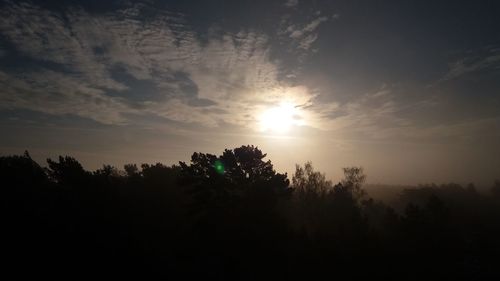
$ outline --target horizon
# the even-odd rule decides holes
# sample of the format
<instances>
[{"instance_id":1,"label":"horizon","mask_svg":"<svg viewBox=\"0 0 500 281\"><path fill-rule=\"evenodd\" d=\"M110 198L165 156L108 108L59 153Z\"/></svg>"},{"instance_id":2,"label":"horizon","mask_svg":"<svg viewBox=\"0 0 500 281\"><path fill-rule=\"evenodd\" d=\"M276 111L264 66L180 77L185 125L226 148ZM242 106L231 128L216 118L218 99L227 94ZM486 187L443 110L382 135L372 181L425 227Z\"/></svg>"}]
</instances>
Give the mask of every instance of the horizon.
<instances>
[{"instance_id":1,"label":"horizon","mask_svg":"<svg viewBox=\"0 0 500 281\"><path fill-rule=\"evenodd\" d=\"M480 192L484 192L489 193L492 186L498 182L498 178L490 182L483 183L471 182L459 182L451 180L450 181L436 182L400 183L396 183L376 182L370 181L369 173L361 166L351 166L339 167L338 177L333 177L319 169L310 161L304 161L301 163L295 163L293 169L289 171L280 170L265 151L262 152L266 154L265 161L270 160L273 166L273 169L278 173L285 174L290 181L296 172L296 167L299 167L307 163L311 163L315 170L324 175L326 180L332 181L333 183L340 182L344 175L342 168L357 167L362 168L367 178L364 187L369 191L373 191L373 188L378 188L382 187L391 189L396 188L402 190L409 188L418 188L432 186L438 187L450 184L457 184L464 187L471 184ZM179 160L172 163L159 161L143 162L124 162L120 164L106 163L97 164L94 166L87 166L81 163L84 170L91 172L97 171L108 165L121 172L125 172L124 165L133 164L140 166L143 164L150 165L160 164L165 165L168 167L177 166L178 168L180 162L190 163L191 155L194 153L203 153L218 156L222 154L223 150L219 152L210 152L196 151L192 153L185 159ZM60 154L53 157L43 158L43 159L32 155L29 151L25 150L24 153L10 154L0 155L2 157L19 156L28 153L31 158L43 168L47 168L50 166L47 163L48 160L57 160L59 156L65 157L66 156L72 157L79 161L79 158L72 155ZM237 147L232 148L224 148L230 150ZM374 194L369 193L371 197Z\"/></svg>"}]
</instances>

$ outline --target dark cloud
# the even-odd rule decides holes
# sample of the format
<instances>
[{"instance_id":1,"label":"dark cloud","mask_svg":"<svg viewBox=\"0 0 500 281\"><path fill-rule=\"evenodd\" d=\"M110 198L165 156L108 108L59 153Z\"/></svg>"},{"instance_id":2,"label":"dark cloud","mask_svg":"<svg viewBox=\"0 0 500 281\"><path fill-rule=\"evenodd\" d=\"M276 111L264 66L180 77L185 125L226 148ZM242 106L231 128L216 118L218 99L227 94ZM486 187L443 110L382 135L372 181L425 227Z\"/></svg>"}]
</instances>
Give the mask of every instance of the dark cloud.
<instances>
[{"instance_id":1,"label":"dark cloud","mask_svg":"<svg viewBox=\"0 0 500 281\"><path fill-rule=\"evenodd\" d=\"M206 107L216 105L217 103L208 99L192 99L188 101L188 104L195 107Z\"/></svg>"}]
</instances>

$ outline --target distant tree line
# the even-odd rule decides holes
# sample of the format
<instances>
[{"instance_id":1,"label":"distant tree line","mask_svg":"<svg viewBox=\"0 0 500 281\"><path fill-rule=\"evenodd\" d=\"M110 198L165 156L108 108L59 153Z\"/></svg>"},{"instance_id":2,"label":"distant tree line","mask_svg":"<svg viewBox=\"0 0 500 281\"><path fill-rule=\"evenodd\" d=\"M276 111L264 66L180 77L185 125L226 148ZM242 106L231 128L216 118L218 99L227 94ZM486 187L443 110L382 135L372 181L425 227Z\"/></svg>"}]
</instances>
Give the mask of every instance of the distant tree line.
<instances>
[{"instance_id":1,"label":"distant tree line","mask_svg":"<svg viewBox=\"0 0 500 281\"><path fill-rule=\"evenodd\" d=\"M253 145L224 151L220 156L194 152L190 162L171 166L160 164L126 164L123 170L107 165L95 171L86 171L75 158L67 156L47 160L46 169L33 161L29 154L0 157L0 169L2 217L2 275L11 279L28 279L46 277L58 279L93 278L201 278L238 280L285 279L304 279L382 278L406 280L499 280L500 228L500 181L494 184L489 195L478 193L473 185L463 187L457 184L429 185L403 191L398 202L400 209L372 199L362 190L366 175L360 167L344 168L344 178L338 183L330 182L308 162L297 166L293 177L276 172L264 153Z\"/></svg>"}]
</instances>

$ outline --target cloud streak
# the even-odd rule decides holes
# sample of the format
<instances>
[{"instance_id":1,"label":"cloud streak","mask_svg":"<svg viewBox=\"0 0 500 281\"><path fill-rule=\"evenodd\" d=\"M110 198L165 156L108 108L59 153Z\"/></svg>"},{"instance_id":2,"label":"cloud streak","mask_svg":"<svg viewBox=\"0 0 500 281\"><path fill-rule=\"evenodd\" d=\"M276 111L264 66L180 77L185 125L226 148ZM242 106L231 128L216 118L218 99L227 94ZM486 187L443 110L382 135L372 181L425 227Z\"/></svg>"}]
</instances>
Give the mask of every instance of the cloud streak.
<instances>
[{"instance_id":1,"label":"cloud streak","mask_svg":"<svg viewBox=\"0 0 500 281\"><path fill-rule=\"evenodd\" d=\"M285 32L291 39L295 41L299 49L308 50L316 40L318 36L316 30L320 25L320 24L329 20L329 18L325 16L320 16L307 24L303 26L293 24L288 27Z\"/></svg>"},{"instance_id":2,"label":"cloud streak","mask_svg":"<svg viewBox=\"0 0 500 281\"><path fill-rule=\"evenodd\" d=\"M468 74L487 69L500 67L500 49L496 48L491 48L485 54L466 57L454 62L449 65L449 69L448 71L440 81L445 81L455 79Z\"/></svg>"}]
</instances>

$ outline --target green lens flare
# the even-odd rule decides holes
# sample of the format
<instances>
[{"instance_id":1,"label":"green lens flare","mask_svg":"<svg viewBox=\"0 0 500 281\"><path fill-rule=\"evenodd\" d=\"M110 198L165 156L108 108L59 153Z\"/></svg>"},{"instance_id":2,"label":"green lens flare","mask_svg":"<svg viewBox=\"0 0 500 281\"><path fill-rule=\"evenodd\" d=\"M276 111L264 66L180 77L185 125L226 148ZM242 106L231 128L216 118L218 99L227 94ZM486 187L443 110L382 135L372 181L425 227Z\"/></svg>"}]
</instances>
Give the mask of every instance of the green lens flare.
<instances>
[{"instance_id":1,"label":"green lens flare","mask_svg":"<svg viewBox=\"0 0 500 281\"><path fill-rule=\"evenodd\" d=\"M220 174L224 174L225 169L223 164L220 160L216 160L214 164L215 171Z\"/></svg>"}]
</instances>

